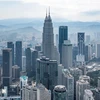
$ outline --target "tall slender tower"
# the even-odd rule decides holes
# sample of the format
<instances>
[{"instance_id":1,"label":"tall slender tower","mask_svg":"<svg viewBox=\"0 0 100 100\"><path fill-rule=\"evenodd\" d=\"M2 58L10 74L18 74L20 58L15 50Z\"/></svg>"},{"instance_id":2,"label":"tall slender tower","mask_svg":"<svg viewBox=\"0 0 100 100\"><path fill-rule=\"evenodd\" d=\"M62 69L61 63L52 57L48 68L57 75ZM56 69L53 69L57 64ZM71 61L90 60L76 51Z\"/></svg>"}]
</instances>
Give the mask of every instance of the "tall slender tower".
<instances>
[{"instance_id":1,"label":"tall slender tower","mask_svg":"<svg viewBox=\"0 0 100 100\"><path fill-rule=\"evenodd\" d=\"M11 83L12 79L12 50L9 48L5 49L4 48L2 52L3 56L3 73L2 78L3 82L3 86L8 86L9 87Z\"/></svg>"},{"instance_id":2,"label":"tall slender tower","mask_svg":"<svg viewBox=\"0 0 100 100\"><path fill-rule=\"evenodd\" d=\"M44 22L43 33L42 37L43 35L42 40L42 47L43 55L46 56L46 57L52 59L50 60L54 59L54 53L53 55L54 51L54 40L53 27L52 20L50 15L50 11L49 10L49 15L46 14L46 16Z\"/></svg>"},{"instance_id":3,"label":"tall slender tower","mask_svg":"<svg viewBox=\"0 0 100 100\"><path fill-rule=\"evenodd\" d=\"M16 63L14 63L20 67L20 72L22 69L22 41L16 41L16 59L15 57Z\"/></svg>"}]
</instances>

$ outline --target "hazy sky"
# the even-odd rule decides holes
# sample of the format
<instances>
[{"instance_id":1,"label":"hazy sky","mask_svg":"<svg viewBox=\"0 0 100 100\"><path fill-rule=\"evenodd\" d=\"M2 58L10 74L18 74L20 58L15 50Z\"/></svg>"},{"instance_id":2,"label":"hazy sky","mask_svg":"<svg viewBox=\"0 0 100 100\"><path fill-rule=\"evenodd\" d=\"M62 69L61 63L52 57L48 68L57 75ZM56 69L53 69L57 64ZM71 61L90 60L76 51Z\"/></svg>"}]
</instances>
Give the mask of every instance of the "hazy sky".
<instances>
[{"instance_id":1,"label":"hazy sky","mask_svg":"<svg viewBox=\"0 0 100 100\"><path fill-rule=\"evenodd\" d=\"M46 9L47 7L48 9L50 5L51 13L52 18L62 19L66 20L83 21L100 21L100 0L0 0L0 19L17 18L43 18L45 17Z\"/></svg>"}]
</instances>

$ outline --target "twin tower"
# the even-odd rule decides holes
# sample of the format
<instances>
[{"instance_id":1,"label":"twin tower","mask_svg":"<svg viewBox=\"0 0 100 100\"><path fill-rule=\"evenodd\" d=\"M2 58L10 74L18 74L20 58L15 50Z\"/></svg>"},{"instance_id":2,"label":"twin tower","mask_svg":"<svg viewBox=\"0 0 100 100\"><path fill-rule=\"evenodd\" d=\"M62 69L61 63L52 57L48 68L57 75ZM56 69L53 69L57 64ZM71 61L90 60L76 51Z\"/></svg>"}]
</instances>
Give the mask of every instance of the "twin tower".
<instances>
[{"instance_id":1,"label":"twin tower","mask_svg":"<svg viewBox=\"0 0 100 100\"><path fill-rule=\"evenodd\" d=\"M53 27L52 20L50 14L50 10L48 16L47 13L44 21L43 31L42 38L42 47L43 55L52 60L54 59L54 40Z\"/></svg>"}]
</instances>

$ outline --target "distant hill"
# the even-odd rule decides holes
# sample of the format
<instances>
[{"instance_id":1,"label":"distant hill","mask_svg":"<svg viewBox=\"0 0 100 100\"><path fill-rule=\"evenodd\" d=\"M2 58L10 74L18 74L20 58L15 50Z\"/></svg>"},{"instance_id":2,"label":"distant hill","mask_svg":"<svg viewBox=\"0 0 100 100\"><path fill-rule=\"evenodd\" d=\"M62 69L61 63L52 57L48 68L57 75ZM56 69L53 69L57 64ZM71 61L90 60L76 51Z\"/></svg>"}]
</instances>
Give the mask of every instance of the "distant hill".
<instances>
[{"instance_id":1,"label":"distant hill","mask_svg":"<svg viewBox=\"0 0 100 100\"><path fill-rule=\"evenodd\" d=\"M41 38L42 38L41 33L42 35L43 27L44 19L35 19L29 18L31 19L27 18L22 18L24 19L10 19L0 20L0 37L6 38L4 37L9 38L13 37L18 38L20 35L20 38L25 38L35 36ZM54 32L54 34L58 34L58 32L59 26L63 26L64 25L68 26L68 33L70 38L70 34L78 34L76 33L81 32L85 32L87 34L91 35L92 38L94 33L99 33L100 31L100 22L88 22L72 21L65 21L67 20L61 21L57 20L53 20ZM71 38L75 36L73 35L73 36L71 35Z\"/></svg>"}]
</instances>

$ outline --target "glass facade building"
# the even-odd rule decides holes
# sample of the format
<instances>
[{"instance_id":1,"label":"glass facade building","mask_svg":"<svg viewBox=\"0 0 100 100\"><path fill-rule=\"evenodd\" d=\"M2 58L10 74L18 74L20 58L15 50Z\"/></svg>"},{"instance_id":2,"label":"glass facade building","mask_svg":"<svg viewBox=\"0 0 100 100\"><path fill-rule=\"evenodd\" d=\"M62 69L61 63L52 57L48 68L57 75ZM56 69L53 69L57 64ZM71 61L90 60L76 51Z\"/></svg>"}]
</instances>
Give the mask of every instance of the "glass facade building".
<instances>
[{"instance_id":1,"label":"glass facade building","mask_svg":"<svg viewBox=\"0 0 100 100\"><path fill-rule=\"evenodd\" d=\"M16 62L16 66L17 64L20 68L21 71L22 69L22 41L16 41L16 60L15 58Z\"/></svg>"},{"instance_id":2,"label":"glass facade building","mask_svg":"<svg viewBox=\"0 0 100 100\"><path fill-rule=\"evenodd\" d=\"M59 47L60 59L60 63L62 63L62 58L61 60L62 56L62 45L64 42L64 40L68 40L68 27L66 26L60 26L59 29Z\"/></svg>"}]
</instances>

